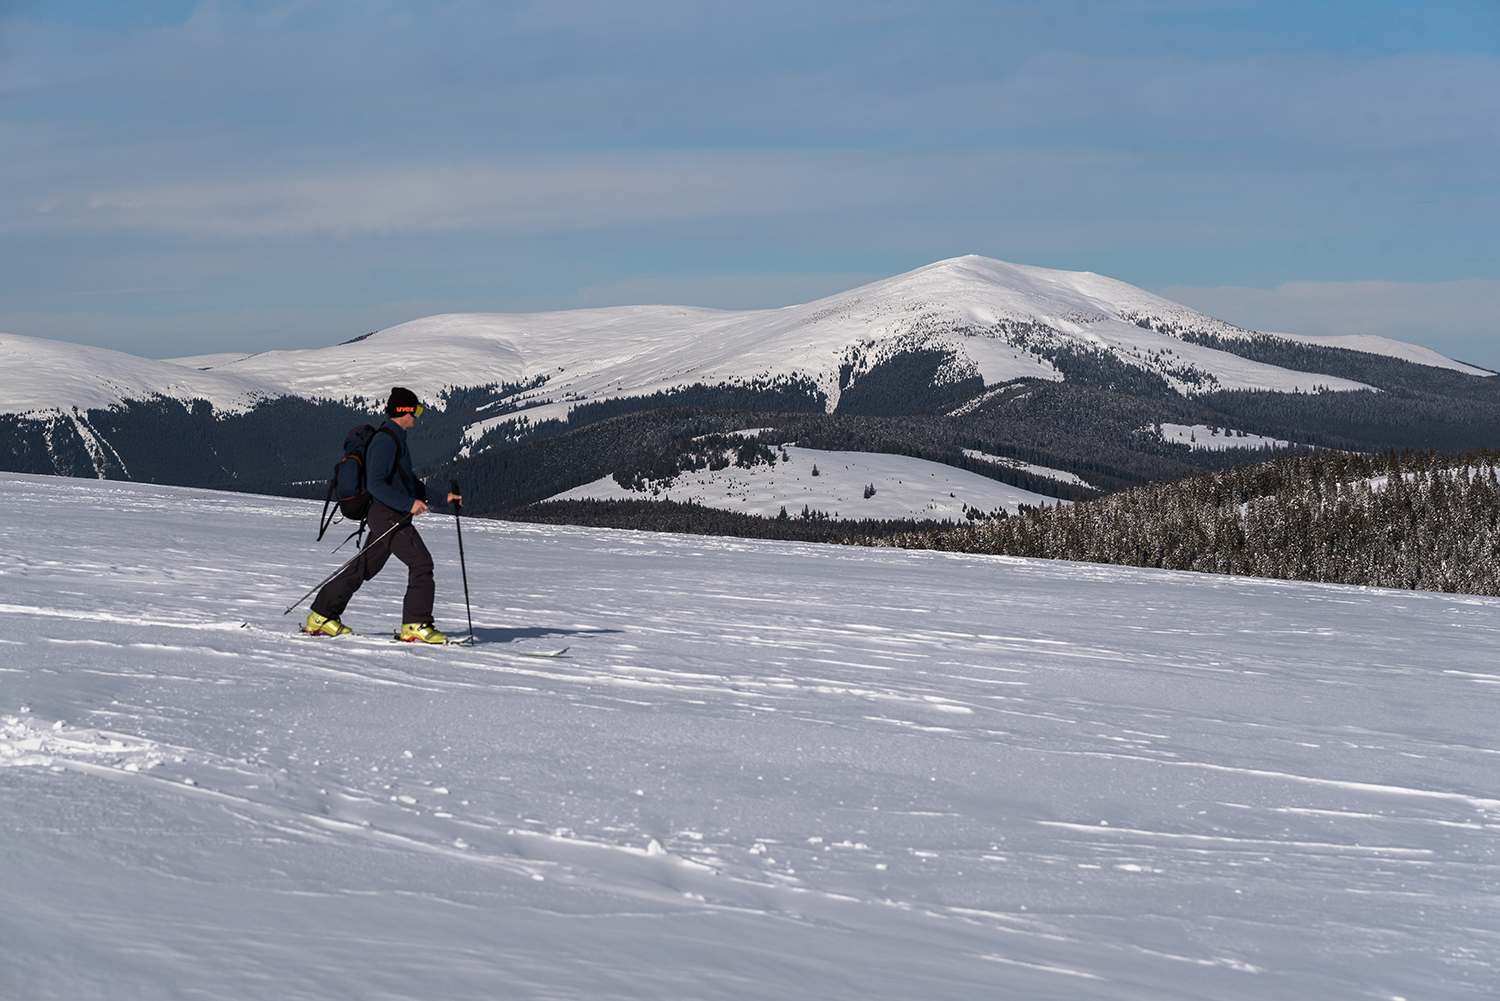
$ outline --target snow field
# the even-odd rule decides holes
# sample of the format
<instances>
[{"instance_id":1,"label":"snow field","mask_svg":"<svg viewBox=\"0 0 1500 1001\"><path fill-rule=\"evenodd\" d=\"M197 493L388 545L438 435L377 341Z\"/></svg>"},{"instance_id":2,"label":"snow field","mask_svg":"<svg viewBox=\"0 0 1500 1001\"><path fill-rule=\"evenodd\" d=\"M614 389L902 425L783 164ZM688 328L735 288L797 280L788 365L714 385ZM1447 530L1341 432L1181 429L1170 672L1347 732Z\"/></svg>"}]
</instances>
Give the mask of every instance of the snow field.
<instances>
[{"instance_id":1,"label":"snow field","mask_svg":"<svg viewBox=\"0 0 1500 1001\"><path fill-rule=\"evenodd\" d=\"M282 609L341 560L313 542L317 504L275 498L3 474L0 489L0 996L35 998L881 998L1194 999L1493 998L1500 987L1500 805L1495 780L1500 601L1025 560L469 521L463 524L476 629L488 648L416 648L379 639L397 620L403 576L394 562L349 608L356 641L300 638ZM454 630L464 615L452 525L434 514L418 521L439 565L439 624ZM533 660L498 651L565 646L567 660Z\"/></svg>"},{"instance_id":2,"label":"snow field","mask_svg":"<svg viewBox=\"0 0 1500 1001\"><path fill-rule=\"evenodd\" d=\"M987 514L1001 508L1013 515L1023 505L1057 504L1059 499L1021 489L957 467L906 456L868 452L817 450L790 445L779 447L776 466L757 464L749 469L733 465L724 469L683 472L668 483L654 483L645 491L624 488L611 475L548 498L552 500L604 499L669 500L776 518L784 507L790 517L799 517L805 508L842 520L901 519L964 521L969 507ZM864 490L873 484L876 492L867 498Z\"/></svg>"},{"instance_id":3,"label":"snow field","mask_svg":"<svg viewBox=\"0 0 1500 1001\"><path fill-rule=\"evenodd\" d=\"M1283 449L1293 446L1292 442L1267 437L1234 429L1204 425L1184 425L1164 422L1141 429L1158 434L1166 443L1188 445L1193 449L1221 451L1233 448L1269 448Z\"/></svg>"},{"instance_id":4,"label":"snow field","mask_svg":"<svg viewBox=\"0 0 1500 1001\"><path fill-rule=\"evenodd\" d=\"M1091 487L1090 483L1073 473L1034 464L1008 457L997 456L978 450L965 448L963 452L965 456L1005 468L1027 472L1032 475L1078 486Z\"/></svg>"}]
</instances>

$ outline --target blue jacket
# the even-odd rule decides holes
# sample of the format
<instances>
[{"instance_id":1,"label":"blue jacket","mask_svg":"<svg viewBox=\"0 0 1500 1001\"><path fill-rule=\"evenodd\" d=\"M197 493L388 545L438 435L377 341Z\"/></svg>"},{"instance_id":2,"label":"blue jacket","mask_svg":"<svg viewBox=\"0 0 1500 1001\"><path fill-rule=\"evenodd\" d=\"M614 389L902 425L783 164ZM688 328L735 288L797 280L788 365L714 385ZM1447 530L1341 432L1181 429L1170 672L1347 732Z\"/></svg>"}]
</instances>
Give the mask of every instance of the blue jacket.
<instances>
[{"instance_id":1,"label":"blue jacket","mask_svg":"<svg viewBox=\"0 0 1500 1001\"><path fill-rule=\"evenodd\" d=\"M411 512L414 500L427 500L427 491L424 483L415 477L406 440L406 431L388 417L380 427L380 432L371 439L366 452L366 484L373 499L399 512ZM399 447L387 430L401 443Z\"/></svg>"}]
</instances>

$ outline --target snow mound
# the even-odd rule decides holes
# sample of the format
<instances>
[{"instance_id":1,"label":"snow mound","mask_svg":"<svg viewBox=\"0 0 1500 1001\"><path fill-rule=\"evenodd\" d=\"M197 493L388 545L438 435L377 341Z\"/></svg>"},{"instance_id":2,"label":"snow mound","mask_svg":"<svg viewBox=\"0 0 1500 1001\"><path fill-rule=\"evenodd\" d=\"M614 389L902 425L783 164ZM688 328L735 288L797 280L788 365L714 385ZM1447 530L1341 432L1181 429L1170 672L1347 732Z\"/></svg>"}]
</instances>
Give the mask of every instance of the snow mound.
<instances>
[{"instance_id":1,"label":"snow mound","mask_svg":"<svg viewBox=\"0 0 1500 1001\"><path fill-rule=\"evenodd\" d=\"M0 767L40 766L60 770L66 766L62 763L97 762L132 772L162 764L164 756L159 746L152 741L90 729L78 730L68 728L62 719L45 726L27 715L13 716L0 716Z\"/></svg>"}]
</instances>

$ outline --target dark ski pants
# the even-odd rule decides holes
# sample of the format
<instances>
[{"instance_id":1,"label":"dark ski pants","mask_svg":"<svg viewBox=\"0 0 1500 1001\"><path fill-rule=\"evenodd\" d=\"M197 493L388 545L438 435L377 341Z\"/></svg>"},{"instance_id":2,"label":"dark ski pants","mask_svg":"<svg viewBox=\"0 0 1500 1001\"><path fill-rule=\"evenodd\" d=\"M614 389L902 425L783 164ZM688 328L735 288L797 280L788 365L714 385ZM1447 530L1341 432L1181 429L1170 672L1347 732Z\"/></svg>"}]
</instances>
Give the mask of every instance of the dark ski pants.
<instances>
[{"instance_id":1,"label":"dark ski pants","mask_svg":"<svg viewBox=\"0 0 1500 1001\"><path fill-rule=\"evenodd\" d=\"M368 539L360 556L322 588L311 607L315 613L338 620L355 593L364 582L375 578L393 553L408 569L408 585L403 604L402 623L427 623L432 621L435 588L433 559L414 526L410 521L379 542L375 541L402 517L403 513L373 501L368 514Z\"/></svg>"}]
</instances>

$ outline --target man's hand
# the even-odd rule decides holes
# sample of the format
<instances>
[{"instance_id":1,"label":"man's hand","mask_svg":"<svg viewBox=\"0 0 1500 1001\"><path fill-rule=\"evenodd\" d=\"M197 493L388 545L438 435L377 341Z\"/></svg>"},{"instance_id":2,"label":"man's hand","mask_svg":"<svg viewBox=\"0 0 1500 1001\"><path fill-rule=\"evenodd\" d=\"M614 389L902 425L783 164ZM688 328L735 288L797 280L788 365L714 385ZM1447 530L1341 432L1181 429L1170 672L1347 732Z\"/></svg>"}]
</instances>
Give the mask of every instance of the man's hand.
<instances>
[{"instance_id":1,"label":"man's hand","mask_svg":"<svg viewBox=\"0 0 1500 1001\"><path fill-rule=\"evenodd\" d=\"M447 501L450 506L457 505L461 507L462 503L461 495L456 493L449 493L447 496Z\"/></svg>"},{"instance_id":2,"label":"man's hand","mask_svg":"<svg viewBox=\"0 0 1500 1001\"><path fill-rule=\"evenodd\" d=\"M420 515L428 512L429 508L427 504L420 500L414 500L411 510L412 516Z\"/></svg>"}]
</instances>

